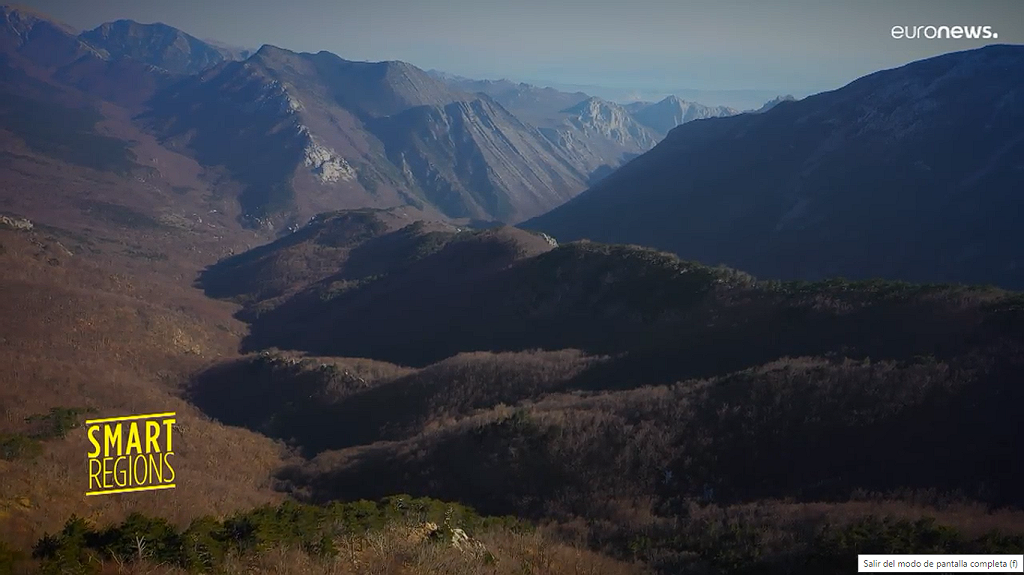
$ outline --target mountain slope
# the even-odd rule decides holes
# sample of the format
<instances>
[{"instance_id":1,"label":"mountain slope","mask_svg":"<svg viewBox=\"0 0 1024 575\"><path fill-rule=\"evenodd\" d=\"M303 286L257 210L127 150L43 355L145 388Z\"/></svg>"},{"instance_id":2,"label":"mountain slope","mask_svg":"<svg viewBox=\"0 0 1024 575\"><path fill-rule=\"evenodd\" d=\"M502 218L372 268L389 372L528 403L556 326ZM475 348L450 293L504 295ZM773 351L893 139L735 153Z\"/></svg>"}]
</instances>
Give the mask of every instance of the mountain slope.
<instances>
[{"instance_id":1,"label":"mountain slope","mask_svg":"<svg viewBox=\"0 0 1024 575\"><path fill-rule=\"evenodd\" d=\"M300 56L312 63L320 79L328 88L338 104L363 118L376 118L393 115L420 105L442 105L470 98L467 94L449 88L423 71L410 64L401 61L365 62L347 61L325 50L316 54ZM270 54L281 56L281 50L273 50Z\"/></svg>"},{"instance_id":2,"label":"mountain slope","mask_svg":"<svg viewBox=\"0 0 1024 575\"><path fill-rule=\"evenodd\" d=\"M569 115L568 122L575 128L586 135L597 133L614 142L624 147L630 147L638 149L648 149L654 146L658 140L658 136L636 122L628 112L620 105L597 98L590 98L562 112Z\"/></svg>"},{"instance_id":3,"label":"mountain slope","mask_svg":"<svg viewBox=\"0 0 1024 575\"><path fill-rule=\"evenodd\" d=\"M42 14L24 8L2 5L0 9L0 51L6 54L15 54L44 69L54 69L68 64L85 55L106 56L101 51L80 40L73 29L66 25L55 21Z\"/></svg>"},{"instance_id":4,"label":"mountain slope","mask_svg":"<svg viewBox=\"0 0 1024 575\"><path fill-rule=\"evenodd\" d=\"M228 62L179 83L156 95L143 119L160 136L165 145L191 153L205 166L224 166L244 187L239 197L246 222L279 227L326 210L362 207L390 207L409 202L399 191L413 186L384 159L383 145L365 130L357 114L338 105L333 90L348 78L323 72L330 60L265 46L244 62ZM366 92L370 88L352 86L352 93Z\"/></svg>"},{"instance_id":5,"label":"mountain slope","mask_svg":"<svg viewBox=\"0 0 1024 575\"><path fill-rule=\"evenodd\" d=\"M684 123L699 119L735 115L740 111L725 106L711 107L697 103L685 101L675 96L669 96L659 102L638 109L632 113L634 118L642 124L662 134L666 134L672 129Z\"/></svg>"},{"instance_id":6,"label":"mountain slope","mask_svg":"<svg viewBox=\"0 0 1024 575\"><path fill-rule=\"evenodd\" d=\"M299 223L322 211L365 207L386 208L406 205L429 211L429 215L519 221L558 205L585 187L582 177L537 132L517 120L498 105L469 94L453 91L417 68L403 62L349 62L329 53L299 54L266 45L246 61L223 64L173 86L155 97L143 118L167 145L193 153L206 166L223 166L246 187L239 198L249 224L278 226Z\"/></svg>"},{"instance_id":7,"label":"mountain slope","mask_svg":"<svg viewBox=\"0 0 1024 575\"><path fill-rule=\"evenodd\" d=\"M786 95L784 96L779 96L763 104L759 109L752 111L756 113L761 113L766 112L771 109L783 102L794 101L797 99L791 95Z\"/></svg>"},{"instance_id":8,"label":"mountain slope","mask_svg":"<svg viewBox=\"0 0 1024 575\"><path fill-rule=\"evenodd\" d=\"M639 123L620 105L596 98L590 98L561 111L558 116L540 127L541 133L588 173L592 178L602 176L632 158L652 148L661 137L653 131Z\"/></svg>"},{"instance_id":9,"label":"mountain slope","mask_svg":"<svg viewBox=\"0 0 1024 575\"><path fill-rule=\"evenodd\" d=\"M155 66L174 74L194 74L229 59L225 52L207 43L197 39L177 29L161 23L143 24L129 20L119 20L103 24L96 28L82 33L79 37L92 46L103 50L113 58L129 58Z\"/></svg>"},{"instance_id":10,"label":"mountain slope","mask_svg":"<svg viewBox=\"0 0 1024 575\"><path fill-rule=\"evenodd\" d=\"M371 131L383 141L391 162L419 183L427 201L449 216L517 221L542 213L549 207L563 203L584 187L585 174L576 169L568 159L539 133L489 99L478 99L441 106L419 107L369 124Z\"/></svg>"},{"instance_id":11,"label":"mountain slope","mask_svg":"<svg viewBox=\"0 0 1024 575\"><path fill-rule=\"evenodd\" d=\"M368 239L355 247L334 278L314 282L253 319L247 350L275 347L334 357L312 358L268 353L209 371L196 381L193 398L214 416L295 441L316 458L286 475L295 487L321 501L351 493L367 496L404 489L459 496L496 513L601 515L607 498L656 497L685 516L688 504L714 490L717 505L793 496L801 501L844 501L853 490L962 489L995 505L1021 502L1015 486L1024 469L1005 458L1021 441L1020 431L1007 418L1022 387L1015 384L1024 343L1021 296L993 288L912 285L898 282L761 282L739 271L705 266L646 248L581 242L558 246L513 227L482 232L443 233L415 258L389 256L379 249L384 239L404 237L399 231ZM372 261L399 263L372 277L350 267L357 250ZM973 465L962 468L933 461L940 448L921 450L922 444L947 447ZM235 402L254 403L271 396L286 407L279 414ZM779 457L799 473L778 474L768 461ZM982 425L983 413L999 412L998 424ZM980 408L958 411L951 408L962 401Z\"/></svg>"},{"instance_id":12,"label":"mountain slope","mask_svg":"<svg viewBox=\"0 0 1024 575\"><path fill-rule=\"evenodd\" d=\"M504 80L475 80L431 70L432 76L445 82L448 86L462 91L486 94L522 121L536 128L569 159L576 169L588 174L587 182L595 181L635 156L650 149L663 135L636 122L622 106L579 92L567 92Z\"/></svg>"},{"instance_id":13,"label":"mountain slope","mask_svg":"<svg viewBox=\"0 0 1024 575\"><path fill-rule=\"evenodd\" d=\"M956 281L1024 287L1023 231L1012 215L1022 211L1024 170L1024 77L1011 71L1024 69L1024 47L1002 45L949 54L869 75L840 89L776 107L763 114L750 114L685 124L673 130L661 144L565 205L524 224L566 241L577 238L644 244L676 252L686 258L741 267L763 277L814 279L838 275L857 278L878 276L920 281Z\"/></svg>"},{"instance_id":14,"label":"mountain slope","mask_svg":"<svg viewBox=\"0 0 1024 575\"><path fill-rule=\"evenodd\" d=\"M428 229L455 230L454 226L423 222L415 226L409 210L400 209L384 210L361 209L320 214L299 230L267 244L222 260L204 270L200 277L200 283L210 297L233 298L242 303L256 304L277 298L333 275L346 268L353 250L365 243L401 228L408 228L406 232L424 233ZM357 250L351 267L358 269L364 261ZM364 269L377 270L379 266L363 264Z\"/></svg>"},{"instance_id":15,"label":"mountain slope","mask_svg":"<svg viewBox=\"0 0 1024 575\"><path fill-rule=\"evenodd\" d=\"M34 78L51 80L63 87L70 87L83 94L136 109L159 89L170 84L174 78L170 72L141 60L112 55L102 46L95 45L85 40L69 27L30 10L1 6L0 11L0 56L6 64Z\"/></svg>"}]
</instances>

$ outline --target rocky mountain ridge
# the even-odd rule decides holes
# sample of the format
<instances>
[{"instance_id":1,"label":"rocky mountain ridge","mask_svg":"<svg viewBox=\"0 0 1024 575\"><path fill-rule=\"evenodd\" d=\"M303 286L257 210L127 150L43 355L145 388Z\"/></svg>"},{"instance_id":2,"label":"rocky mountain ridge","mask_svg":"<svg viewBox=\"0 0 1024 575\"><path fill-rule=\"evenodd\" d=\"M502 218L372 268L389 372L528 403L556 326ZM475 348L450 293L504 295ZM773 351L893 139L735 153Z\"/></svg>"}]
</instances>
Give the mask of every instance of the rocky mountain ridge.
<instances>
[{"instance_id":1,"label":"rocky mountain ridge","mask_svg":"<svg viewBox=\"0 0 1024 575\"><path fill-rule=\"evenodd\" d=\"M1024 69L1024 46L997 45L943 55L865 76L837 90L777 105L766 112L688 123L674 129L658 146L559 208L523 225L549 233L561 242L579 238L656 246L699 261L738 266L764 277L811 280L835 276L858 278L883 277L919 281L990 283L1012 288L1024 287L1024 268L1015 247L1024 239L1009 215L1022 209L1019 190L1024 181L1024 99L1024 81L1012 71Z\"/></svg>"}]
</instances>

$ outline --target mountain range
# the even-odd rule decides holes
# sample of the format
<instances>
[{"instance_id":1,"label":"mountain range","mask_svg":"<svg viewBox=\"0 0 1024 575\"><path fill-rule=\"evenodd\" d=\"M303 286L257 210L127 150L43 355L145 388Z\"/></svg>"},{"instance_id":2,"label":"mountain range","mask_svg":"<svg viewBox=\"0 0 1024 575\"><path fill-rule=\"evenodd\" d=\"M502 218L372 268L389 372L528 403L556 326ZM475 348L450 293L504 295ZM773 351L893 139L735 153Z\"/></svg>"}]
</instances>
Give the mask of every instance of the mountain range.
<instances>
[{"instance_id":1,"label":"mountain range","mask_svg":"<svg viewBox=\"0 0 1024 575\"><path fill-rule=\"evenodd\" d=\"M547 232L562 241L577 239L647 245L674 252L687 259L739 267L763 277L799 279L887 277L914 281L988 283L1024 289L1024 261L1018 248L1024 236L1013 215L1024 209L1024 105L1024 46L995 45L980 49L947 54L869 75L838 89L795 101L781 101L765 112L688 123L673 129L661 143L564 205L523 225Z\"/></svg>"},{"instance_id":2,"label":"mountain range","mask_svg":"<svg viewBox=\"0 0 1024 575\"><path fill-rule=\"evenodd\" d=\"M675 96L669 96L657 103L633 102L627 109L639 122L661 134L666 134L677 126L694 120L735 115L741 113L737 110L725 106L709 107L693 102L687 102Z\"/></svg>"},{"instance_id":3,"label":"mountain range","mask_svg":"<svg viewBox=\"0 0 1024 575\"><path fill-rule=\"evenodd\" d=\"M222 62L238 58L241 54L212 45L165 24L142 24L129 20L119 20L114 22L106 23L94 29L80 34L79 38L86 43L102 50L112 59L129 58L161 68L173 74L195 74Z\"/></svg>"},{"instance_id":4,"label":"mountain range","mask_svg":"<svg viewBox=\"0 0 1024 575\"><path fill-rule=\"evenodd\" d=\"M81 33L30 10L0 8L0 546L0 573L458 573L812 575L849 572L859 553L1005 554L1024 551L1020 408L1024 395L1024 296L998 286L909 283L915 280L1020 285L1020 189L1024 182L1022 46L995 46L933 58L863 77L838 90L800 99L780 97L741 113L668 97L623 104L581 93L505 81L468 80L394 61L360 62L329 53L225 47L162 25L118 21ZM173 412L175 489L85 498L86 420Z\"/></svg>"},{"instance_id":5,"label":"mountain range","mask_svg":"<svg viewBox=\"0 0 1024 575\"><path fill-rule=\"evenodd\" d=\"M134 129L142 129L175 153L196 159L213 178L229 178L236 191L240 221L253 229L280 230L297 225L319 212L331 209L410 206L429 216L472 221L518 222L555 208L622 163L654 146L671 123L705 115L647 111L646 126L618 105L586 96L507 82L474 81L424 71L404 62L353 62L326 52L302 54L267 45L252 53L205 42L170 26L118 20L79 34L34 12L4 7L6 64L62 89L73 89L78 106L97 107L101 101L118 105Z\"/></svg>"},{"instance_id":6,"label":"mountain range","mask_svg":"<svg viewBox=\"0 0 1024 575\"><path fill-rule=\"evenodd\" d=\"M431 74L455 89L488 95L518 117L539 128L545 136L559 147L568 151L591 175L591 182L632 158L648 150L677 125L697 119L738 114L737 110L726 107L711 107L670 96L659 102L635 102L625 106L580 92L563 92L550 87L541 87L504 80L475 80L432 70Z\"/></svg>"},{"instance_id":7,"label":"mountain range","mask_svg":"<svg viewBox=\"0 0 1024 575\"><path fill-rule=\"evenodd\" d=\"M135 152L132 141L147 137L175 156L197 162L205 182L236 203L230 210L246 227L275 234L295 228L320 212L341 209L406 207L428 218L473 223L520 223L563 240L583 239L651 245L695 260L732 265L766 277L814 279L836 275L858 278L880 276L922 281L980 281L1009 286L1022 286L1021 263L1004 238L1016 238L1010 215L1017 207L1020 85L1012 71L1021 67L1019 46L998 46L941 56L870 75L837 90L805 98L779 97L750 112L704 106L675 97L621 105L590 96L506 81L471 80L396 62L353 62L327 52L298 53L267 45L251 54L210 44L166 25L116 21L79 34L37 13L4 7L2 37L7 130L37 149L99 169L162 171ZM14 119L76 116L78 133ZM99 146L68 146L86 131Z\"/></svg>"}]
</instances>

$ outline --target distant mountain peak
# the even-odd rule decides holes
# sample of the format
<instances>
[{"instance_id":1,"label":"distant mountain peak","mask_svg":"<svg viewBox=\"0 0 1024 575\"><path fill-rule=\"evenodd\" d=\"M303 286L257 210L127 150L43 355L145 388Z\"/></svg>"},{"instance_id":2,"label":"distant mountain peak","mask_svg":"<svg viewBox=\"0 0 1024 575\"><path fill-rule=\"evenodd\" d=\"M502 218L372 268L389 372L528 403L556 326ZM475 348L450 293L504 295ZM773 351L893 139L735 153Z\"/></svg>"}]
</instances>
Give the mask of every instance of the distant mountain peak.
<instances>
[{"instance_id":1,"label":"distant mountain peak","mask_svg":"<svg viewBox=\"0 0 1024 575\"><path fill-rule=\"evenodd\" d=\"M621 110L625 112L624 108L614 103L595 96L591 96L581 102L564 110L563 113L575 114L590 113L601 111L614 111Z\"/></svg>"},{"instance_id":2,"label":"distant mountain peak","mask_svg":"<svg viewBox=\"0 0 1024 575\"><path fill-rule=\"evenodd\" d=\"M659 136L635 120L625 108L615 103L596 97L590 97L585 100L564 110L563 113L571 115L568 122L585 135L599 134L603 137L627 148L642 150L648 150L658 142Z\"/></svg>"},{"instance_id":3,"label":"distant mountain peak","mask_svg":"<svg viewBox=\"0 0 1024 575\"><path fill-rule=\"evenodd\" d=\"M1018 248L1024 237L1016 217L1024 205L1020 191L1024 175L1024 80L1008 71L1024 69L1024 46L984 48L942 55L861 77L838 89L794 101L782 96L772 112L689 123L672 130L659 146L604 179L563 206L523 225L549 233L561 242L578 239L647 245L676 252L683 258L744 268L764 278L814 280L829 277L864 279L880 277L921 282L991 283L1014 289L1024 288L1024 272Z\"/></svg>"},{"instance_id":4,"label":"distant mountain peak","mask_svg":"<svg viewBox=\"0 0 1024 575\"><path fill-rule=\"evenodd\" d=\"M178 34L179 33L184 34L182 31L175 28L162 22L144 23L129 19L120 19L104 23L98 26L99 29L107 30L121 28L128 28L149 29Z\"/></svg>"},{"instance_id":5,"label":"distant mountain peak","mask_svg":"<svg viewBox=\"0 0 1024 575\"><path fill-rule=\"evenodd\" d=\"M790 101L796 101L796 98L792 95L780 95L767 102L754 112L758 113L762 113L767 111L773 108L779 104L783 102Z\"/></svg>"},{"instance_id":6,"label":"distant mountain peak","mask_svg":"<svg viewBox=\"0 0 1024 575\"><path fill-rule=\"evenodd\" d=\"M83 41L77 35L77 31L68 25L53 19L30 8L12 5L0 5L0 36L4 49L19 53L34 64L46 69L59 68L77 60L83 56L105 59L108 55L100 48Z\"/></svg>"},{"instance_id":7,"label":"distant mountain peak","mask_svg":"<svg viewBox=\"0 0 1024 575\"><path fill-rule=\"evenodd\" d=\"M253 56L258 57L271 58L289 55L297 55L297 53L291 51L271 44L263 44L254 52ZM324 50L317 54L327 53Z\"/></svg>"},{"instance_id":8,"label":"distant mountain peak","mask_svg":"<svg viewBox=\"0 0 1024 575\"><path fill-rule=\"evenodd\" d=\"M79 37L92 46L102 49L112 58L129 58L165 70L174 74L194 74L214 66L233 57L220 49L188 34L181 30L161 22L151 23L141 23L127 18L102 24L91 30L82 33Z\"/></svg>"},{"instance_id":9,"label":"distant mountain peak","mask_svg":"<svg viewBox=\"0 0 1024 575\"><path fill-rule=\"evenodd\" d=\"M723 106L713 107L694 102L684 100L675 95L670 95L655 103L646 105L637 105L630 110L635 118L642 124L662 134L666 134L677 126L695 120L739 114L738 110Z\"/></svg>"},{"instance_id":10,"label":"distant mountain peak","mask_svg":"<svg viewBox=\"0 0 1024 575\"><path fill-rule=\"evenodd\" d=\"M18 4L5 4L0 6L0 12L9 26L16 20L20 20L24 23L29 23L42 21L54 26L71 35L75 35L79 32L69 25L54 19L48 15L33 8Z\"/></svg>"}]
</instances>

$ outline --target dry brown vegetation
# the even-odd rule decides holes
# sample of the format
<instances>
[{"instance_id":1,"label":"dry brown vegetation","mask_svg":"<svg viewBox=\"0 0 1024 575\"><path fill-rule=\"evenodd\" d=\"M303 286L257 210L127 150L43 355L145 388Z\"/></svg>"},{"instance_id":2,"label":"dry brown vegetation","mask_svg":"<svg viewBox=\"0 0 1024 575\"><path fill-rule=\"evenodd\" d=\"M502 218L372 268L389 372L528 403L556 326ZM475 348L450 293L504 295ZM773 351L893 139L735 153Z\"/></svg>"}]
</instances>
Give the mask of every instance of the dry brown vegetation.
<instances>
[{"instance_id":1,"label":"dry brown vegetation","mask_svg":"<svg viewBox=\"0 0 1024 575\"><path fill-rule=\"evenodd\" d=\"M33 231L0 230L0 362L13 367L0 373L0 433L18 434L27 416L59 407L94 408L101 415L177 410L182 479L175 491L86 499L81 434L43 442L39 456L0 462L0 536L23 548L74 514L99 522L117 521L136 510L183 525L200 515L222 515L288 496L315 502L408 493L467 503L488 514L514 514L551 524L539 539L497 531L488 535L500 561L485 566L434 547L408 546L389 534L364 547L361 563L326 563L294 550L239 557L226 568L240 572L506 573L638 572L593 550L667 571L687 568L729 572L741 560L772 560L822 548L822 528L859 528L865 517L936 518L968 537L1024 531L1019 485L1023 475L1014 451L1022 441L1012 407L1021 403L1021 301L999 290L867 282L773 283L634 247L579 243L554 249L538 236L509 228L461 233L421 224L403 228L362 211L331 214L298 233L211 266L214 260L261 238L238 227L199 173L172 184L161 178L133 183L75 170L56 194L10 195L7 206L37 221ZM248 329L234 304L208 299L192 282L205 266L202 287L247 305L241 316L254 323L246 357L237 351ZM49 162L26 153L14 160L34 194ZM304 353L357 354L364 358L315 356ZM931 536L927 524L910 530Z\"/></svg>"},{"instance_id":2,"label":"dry brown vegetation","mask_svg":"<svg viewBox=\"0 0 1024 575\"><path fill-rule=\"evenodd\" d=\"M589 357L574 349L555 352L465 353L419 370L366 359L310 357L291 352L267 351L215 366L199 375L191 387L190 399L207 413L228 424L244 426L290 442L313 454L328 449L354 446L384 439L400 439L427 428L437 428L479 410L502 404L511 404L570 386L569 381L607 358Z\"/></svg>"},{"instance_id":3,"label":"dry brown vegetation","mask_svg":"<svg viewBox=\"0 0 1024 575\"><path fill-rule=\"evenodd\" d=\"M385 245L379 250L372 249L374 239L413 223L414 211L396 208L387 210L381 209L349 210L319 215L295 233L286 235L270 243L225 259L211 266L201 274L201 283L210 297L226 298L230 297L249 304L278 300L308 285L332 276L334 281L359 279L377 273L375 266L385 269L395 264L396 253L406 246ZM435 231L439 233L455 231L451 224L416 222L411 228L424 232ZM371 243L372 254L366 254L365 243ZM398 239L406 234L396 234Z\"/></svg>"},{"instance_id":4,"label":"dry brown vegetation","mask_svg":"<svg viewBox=\"0 0 1024 575\"><path fill-rule=\"evenodd\" d=\"M450 240L416 261L329 297L324 280L254 313L249 347L275 343L312 352L352 353L423 367L401 368L353 386L349 361L284 352L264 353L206 371L193 382L191 397L208 414L294 443L309 459L277 473L294 496L317 502L402 492L464 502L486 513L513 514L556 523L565 536L622 557L641 558L660 569L712 568L731 573L743 558L771 563L796 555L850 553L829 541L858 540L825 528L876 534L854 546L932 538L928 517L938 518L970 537L992 530L1024 534L1019 485L1024 476L1012 450L1023 441L1011 407L1022 400L1018 377L1024 371L1021 297L995 289L877 281L761 282L732 269L710 268L643 248L582 243L537 251L508 249L518 237L477 234L465 245ZM269 411L253 409L256 397L272 397L287 408ZM873 515L890 517L896 524L860 525ZM252 397L245 407L234 404L237 397ZM467 267L462 255L482 261Z\"/></svg>"},{"instance_id":5,"label":"dry brown vegetation","mask_svg":"<svg viewBox=\"0 0 1024 575\"><path fill-rule=\"evenodd\" d=\"M338 385L358 370L356 361L301 356L292 352L264 353L206 373L195 382L194 398L208 413L290 440L317 456L278 474L296 497L321 502L347 497L377 497L401 491L464 502L492 515L511 513L553 523L560 538L668 569L709 564L709 555L734 546L720 539L735 529L744 534L747 550L770 558L809 548L821 528L851 526L872 516L912 521L928 518L956 527L966 538L995 532L1024 534L1024 513L1019 509L1018 474L1011 451L1020 440L1010 409L1020 399L1013 375L1021 370L1018 364L994 365L983 355L947 361L923 358L906 361L835 358L789 358L714 378L609 391L580 390L582 372L607 368L610 359L570 352L468 353L416 370L372 364L378 376L357 387ZM258 392L290 407L271 426L225 400L244 393L244 381L259 381ZM325 366L345 366L340 374Z\"/></svg>"},{"instance_id":6,"label":"dry brown vegetation","mask_svg":"<svg viewBox=\"0 0 1024 575\"><path fill-rule=\"evenodd\" d=\"M0 461L0 534L20 545L30 543L43 532L61 525L72 512L99 520L114 520L133 510L147 510L182 522L206 512L221 513L280 498L271 488L270 473L281 462L281 447L250 431L217 424L180 399L179 387L192 373L216 360L234 355L246 327L232 317L233 306L209 300L190 285L200 261L220 254L219 233L165 226L144 211L96 202L83 211L58 193L36 193L45 164L24 179L35 182L18 194L5 194L6 206L14 204L36 220L33 231L0 230L0 317L4 318L0 332L0 433L19 433L25 417L59 407L96 409L96 417L160 411L179 412L182 478L176 491L86 499L87 478L83 455L88 446L80 432L42 444L42 454L30 460ZM72 171L48 179L69 195L79 187L100 189L88 172ZM236 242L245 234L233 231Z\"/></svg>"},{"instance_id":7,"label":"dry brown vegetation","mask_svg":"<svg viewBox=\"0 0 1024 575\"><path fill-rule=\"evenodd\" d=\"M129 110L47 83L45 72L16 74L6 63L0 83L1 215L30 218L32 230L0 228L0 571L10 568L14 550L42 550L25 568L65 573L63 550L99 552L104 573L182 573L137 546L139 562L79 537L77 516L97 524L142 523L180 553L185 532L208 535L206 551L275 538L304 542L228 556L225 573L562 574L668 572L818 574L851 564L855 552L1024 549L1020 407L1024 399L1024 299L995 289L880 282L761 282L740 271L709 267L649 249L582 242L555 247L539 235L512 228L460 230L450 223L405 224L424 215L413 210L354 210L324 214L293 234L241 228L243 185L165 146L134 124ZM158 411L178 412L179 485L175 490L87 499L84 434L72 425L84 411L99 417ZM533 534L498 526L473 534L489 551L484 556L421 540L394 522L320 541L324 507L253 507L290 498L321 504L400 493L468 503L485 514L513 514L545 524ZM61 433L29 435L39 413L58 418ZM341 547L334 560L319 559L316 545ZM306 197L295 207L304 214L328 198ZM129 545L134 531L113 529Z\"/></svg>"}]
</instances>

